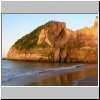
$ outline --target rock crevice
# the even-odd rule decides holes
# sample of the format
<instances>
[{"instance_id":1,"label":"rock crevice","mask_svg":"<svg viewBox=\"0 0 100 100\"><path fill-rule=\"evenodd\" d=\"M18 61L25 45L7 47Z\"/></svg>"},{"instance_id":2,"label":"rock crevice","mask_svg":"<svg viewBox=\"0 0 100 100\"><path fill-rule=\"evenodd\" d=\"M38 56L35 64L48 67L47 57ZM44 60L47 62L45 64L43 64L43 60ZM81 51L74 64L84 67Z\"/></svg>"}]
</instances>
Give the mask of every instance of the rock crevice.
<instances>
[{"instance_id":1,"label":"rock crevice","mask_svg":"<svg viewBox=\"0 0 100 100\"><path fill-rule=\"evenodd\" d=\"M33 31L29 34L26 35L17 41L10 49L7 56L8 59L21 60L32 60L39 61L56 62L97 62L98 58L98 18L97 16L92 27L86 27L75 31L69 30L71 29L66 28L66 24L64 22L50 21L43 25L39 27Z\"/></svg>"}]
</instances>

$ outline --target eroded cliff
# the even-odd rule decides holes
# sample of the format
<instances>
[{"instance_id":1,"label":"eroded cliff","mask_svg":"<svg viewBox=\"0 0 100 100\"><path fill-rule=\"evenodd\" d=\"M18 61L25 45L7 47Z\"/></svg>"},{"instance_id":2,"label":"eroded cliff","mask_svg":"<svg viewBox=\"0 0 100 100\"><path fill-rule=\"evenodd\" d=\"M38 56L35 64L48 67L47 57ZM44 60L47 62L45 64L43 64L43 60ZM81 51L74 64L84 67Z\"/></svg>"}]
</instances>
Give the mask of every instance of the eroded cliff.
<instances>
[{"instance_id":1,"label":"eroded cliff","mask_svg":"<svg viewBox=\"0 0 100 100\"><path fill-rule=\"evenodd\" d=\"M26 35L17 41L10 49L7 56L8 59L21 60L31 60L38 61L55 62L97 62L98 58L98 17L96 17L93 26L80 29L76 31L72 31L71 29L66 28L66 24L64 22L50 21L34 30L30 33Z\"/></svg>"}]
</instances>

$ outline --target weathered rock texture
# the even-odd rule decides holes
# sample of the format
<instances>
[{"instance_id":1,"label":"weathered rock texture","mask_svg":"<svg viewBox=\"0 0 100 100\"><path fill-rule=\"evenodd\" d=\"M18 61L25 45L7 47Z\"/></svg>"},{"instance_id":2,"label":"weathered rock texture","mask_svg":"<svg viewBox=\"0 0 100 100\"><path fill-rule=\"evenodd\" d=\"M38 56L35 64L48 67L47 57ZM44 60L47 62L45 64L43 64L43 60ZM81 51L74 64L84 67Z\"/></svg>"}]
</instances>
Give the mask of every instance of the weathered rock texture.
<instances>
[{"instance_id":1,"label":"weathered rock texture","mask_svg":"<svg viewBox=\"0 0 100 100\"><path fill-rule=\"evenodd\" d=\"M17 41L10 49L7 56L8 59L19 60L28 60L39 61L56 62L97 62L98 58L98 17L96 17L93 26L80 29L76 31L73 31L67 28L66 29L66 25L64 22L50 21L47 23L39 27L30 33L26 35Z\"/></svg>"}]
</instances>

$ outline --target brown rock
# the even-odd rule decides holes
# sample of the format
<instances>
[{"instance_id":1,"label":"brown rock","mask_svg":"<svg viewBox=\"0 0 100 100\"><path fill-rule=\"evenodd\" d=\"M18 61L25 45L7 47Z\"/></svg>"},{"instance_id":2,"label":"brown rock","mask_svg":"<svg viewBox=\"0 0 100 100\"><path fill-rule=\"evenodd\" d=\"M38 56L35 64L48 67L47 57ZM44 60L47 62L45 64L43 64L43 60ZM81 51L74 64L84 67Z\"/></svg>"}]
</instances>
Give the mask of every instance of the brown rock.
<instances>
[{"instance_id":1,"label":"brown rock","mask_svg":"<svg viewBox=\"0 0 100 100\"><path fill-rule=\"evenodd\" d=\"M94 22L93 26L89 27L87 27L80 29L76 31L73 31L67 28L66 29L66 24L63 22L51 21L40 27L31 33L22 38L16 43L11 48L8 53L7 57L8 59L25 60L35 60L42 61L59 62L97 62L98 60L98 18L97 16ZM25 47L26 46L29 48L27 49L20 49L21 46ZM30 35L30 39L29 37ZM37 41L36 39L37 37ZM27 44L28 42L28 46ZM24 38L26 39L23 39ZM33 46L34 45L36 46Z\"/></svg>"}]
</instances>

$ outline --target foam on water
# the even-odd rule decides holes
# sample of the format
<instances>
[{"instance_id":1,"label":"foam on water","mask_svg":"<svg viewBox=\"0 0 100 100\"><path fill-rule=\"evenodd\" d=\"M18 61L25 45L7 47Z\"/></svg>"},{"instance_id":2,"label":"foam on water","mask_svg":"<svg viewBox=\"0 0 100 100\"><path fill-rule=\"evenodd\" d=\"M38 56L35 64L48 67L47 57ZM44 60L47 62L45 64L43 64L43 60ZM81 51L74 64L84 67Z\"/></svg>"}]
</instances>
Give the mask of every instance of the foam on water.
<instances>
[{"instance_id":1,"label":"foam on water","mask_svg":"<svg viewBox=\"0 0 100 100\"><path fill-rule=\"evenodd\" d=\"M15 78L28 76L32 75L36 75L41 74L55 72L65 70L74 69L74 68L83 66L85 64L81 64L77 65L66 67L52 68L45 69L41 70L39 70L33 71L35 70L27 71L27 70L23 72L20 72L16 70L7 69L3 69L3 71L2 74L3 72L2 77L2 83L3 83L10 80ZM8 74L5 74L6 73Z\"/></svg>"}]
</instances>

